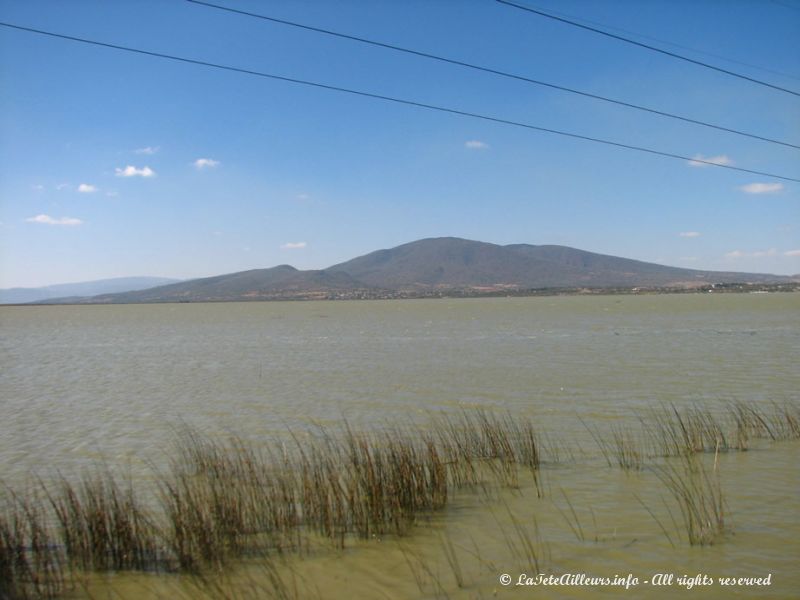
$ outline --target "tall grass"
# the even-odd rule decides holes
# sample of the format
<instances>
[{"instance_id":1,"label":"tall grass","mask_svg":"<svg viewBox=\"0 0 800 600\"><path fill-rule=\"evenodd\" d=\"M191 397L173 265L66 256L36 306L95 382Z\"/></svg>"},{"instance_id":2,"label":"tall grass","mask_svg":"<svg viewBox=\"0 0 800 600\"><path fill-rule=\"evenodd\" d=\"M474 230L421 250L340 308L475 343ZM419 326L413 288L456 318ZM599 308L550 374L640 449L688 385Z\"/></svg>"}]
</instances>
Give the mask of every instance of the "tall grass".
<instances>
[{"instance_id":1,"label":"tall grass","mask_svg":"<svg viewBox=\"0 0 800 600\"><path fill-rule=\"evenodd\" d=\"M467 485L479 483L483 469L488 468L492 471L493 478L507 486L518 487L518 466L526 467L533 476L537 491L541 495L538 472L542 459L543 445L531 421L517 418L510 414L499 417L485 411L480 410L472 412L463 411L458 417L440 417L436 423L435 429L438 433L440 446L448 464L451 477L455 485Z\"/></svg>"},{"instance_id":2,"label":"tall grass","mask_svg":"<svg viewBox=\"0 0 800 600\"><path fill-rule=\"evenodd\" d=\"M52 535L48 528L45 512L46 505L35 491L23 498L10 490L5 512L0 514L0 598L20 599L31 598L55 598L65 590L65 570L63 553L54 545Z\"/></svg>"},{"instance_id":3,"label":"tall grass","mask_svg":"<svg viewBox=\"0 0 800 600\"><path fill-rule=\"evenodd\" d=\"M168 469L157 474L157 503L141 501L130 482L123 484L108 471L89 472L76 484L62 478L21 499L14 494L0 525L0 597L53 597L63 592L68 574L84 572L155 571L183 571L197 574L220 569L235 559L252 555L267 556L288 552L302 552L312 535L342 548L349 537L365 538L406 535L422 516L443 509L458 488L485 482L517 487L520 466L536 475L541 460L538 439L530 422L478 412L438 420L434 431L389 429L379 435L354 432L346 423L340 435L294 436L294 448L282 446L264 449L235 437L225 440L211 439L187 428L176 432Z\"/></svg>"},{"instance_id":4,"label":"tall grass","mask_svg":"<svg viewBox=\"0 0 800 600\"><path fill-rule=\"evenodd\" d=\"M639 427L615 425L605 432L583 423L609 466L618 466L624 470L635 471L643 469L649 459L686 456L734 451L747 451L754 440L765 439L776 441L781 440L800 439L800 405L787 403L759 407L739 401L726 404L716 411L695 405L680 407L673 404L665 405L638 416Z\"/></svg>"},{"instance_id":5,"label":"tall grass","mask_svg":"<svg viewBox=\"0 0 800 600\"><path fill-rule=\"evenodd\" d=\"M713 467L710 471L701 458L689 455L660 467L656 473L678 504L690 545L713 545L726 531L726 505L721 485L717 456L715 453Z\"/></svg>"},{"instance_id":6,"label":"tall grass","mask_svg":"<svg viewBox=\"0 0 800 600\"><path fill-rule=\"evenodd\" d=\"M613 426L607 436L583 423L585 427L596 443L607 463L610 467L615 465L627 471L635 471L643 469L646 453L642 446L641 439L630 430L617 425Z\"/></svg>"},{"instance_id":7,"label":"tall grass","mask_svg":"<svg viewBox=\"0 0 800 600\"><path fill-rule=\"evenodd\" d=\"M53 490L43 488L57 521L64 555L68 562L85 570L118 570L147 568L156 558L157 547L156 532L139 501L130 482L123 488L111 474L106 472L84 476L81 484L76 486L62 478Z\"/></svg>"},{"instance_id":8,"label":"tall grass","mask_svg":"<svg viewBox=\"0 0 800 600\"><path fill-rule=\"evenodd\" d=\"M646 432L650 437L654 454L660 456L681 456L704 452L726 451L731 449L726 432L720 421L710 410L696 406L690 406L680 409L673 404L652 412L649 419L642 419Z\"/></svg>"},{"instance_id":9,"label":"tall grass","mask_svg":"<svg viewBox=\"0 0 800 600\"><path fill-rule=\"evenodd\" d=\"M280 555L305 553L318 544L344 548L349 540L406 536L422 520L448 506L458 491L494 487L520 488L522 476L531 475L537 495L543 496L539 467L554 456L530 420L480 411L463 411L455 415L437 417L427 429L387 427L379 433L356 432L346 422L340 431L293 435L289 444L261 445L232 436L227 439L210 438L190 429L176 430L167 468L155 474L156 496L142 498L132 484L105 470L87 473L76 482L61 477L47 484L41 482L23 494L8 490L0 507L0 598L54 598L64 593L84 574L96 572L144 571L189 573L197 576L222 571L233 561L250 556L267 557L275 594L297 594L281 587ZM716 542L728 526L716 457L719 452L748 449L753 439L800 439L800 409L794 405L774 405L771 410L735 402L722 414L695 407L680 409L670 405L639 419L640 432L615 426L608 435L589 429L610 464L634 471L642 470L646 459L660 457L654 471L679 506L690 545L706 545ZM521 524L511 515L514 531L512 549L538 568L542 543L526 538ZM453 544L445 542L442 549L458 585L466 585L467 574L462 571ZM563 513L580 541L586 539L574 508L566 498L571 517ZM703 462L714 452L714 468L710 470ZM413 564L421 575L426 566Z\"/></svg>"}]
</instances>

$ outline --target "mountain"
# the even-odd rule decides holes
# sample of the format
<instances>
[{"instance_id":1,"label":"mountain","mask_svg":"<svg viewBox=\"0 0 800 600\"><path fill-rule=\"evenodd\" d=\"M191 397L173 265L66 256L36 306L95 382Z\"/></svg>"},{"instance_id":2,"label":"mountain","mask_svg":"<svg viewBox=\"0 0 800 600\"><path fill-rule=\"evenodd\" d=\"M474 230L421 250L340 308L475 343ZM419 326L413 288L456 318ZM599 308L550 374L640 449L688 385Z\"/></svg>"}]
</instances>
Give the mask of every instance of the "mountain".
<instances>
[{"instance_id":1,"label":"mountain","mask_svg":"<svg viewBox=\"0 0 800 600\"><path fill-rule=\"evenodd\" d=\"M455 238L436 238L416 241L393 248L374 252L331 267L329 271L346 273L370 286L389 289L460 288L501 284L522 285L538 282L540 287L550 287L575 278L577 274L573 268L567 267L564 273L560 273L559 266L497 245Z\"/></svg>"},{"instance_id":2,"label":"mountain","mask_svg":"<svg viewBox=\"0 0 800 600\"><path fill-rule=\"evenodd\" d=\"M716 283L759 283L784 281L790 278L771 275L704 271L679 268L589 252L564 246L516 244L504 246L456 238L430 238L371 253L331 267L329 271L346 273L370 286L395 290L408 290L432 288L507 287L522 289L558 287L680 286Z\"/></svg>"},{"instance_id":3,"label":"mountain","mask_svg":"<svg viewBox=\"0 0 800 600\"><path fill-rule=\"evenodd\" d=\"M60 284L36 288L12 288L0 290L0 304L6 304L27 303L65 297L82 297L125 292L159 286L179 281L175 279L160 277L125 277L74 283Z\"/></svg>"},{"instance_id":4,"label":"mountain","mask_svg":"<svg viewBox=\"0 0 800 600\"><path fill-rule=\"evenodd\" d=\"M284 299L345 298L384 298L446 293L471 294L524 291L546 288L573 288L693 287L712 284L769 283L789 283L797 280L790 277L762 274L704 271L672 267L584 251L564 246L515 244L505 246L450 237L423 239L389 249L379 250L321 270L300 271L288 265L246 271L187 281L136 291L98 295L88 298L49 299L44 302L114 303L234 301Z\"/></svg>"}]
</instances>

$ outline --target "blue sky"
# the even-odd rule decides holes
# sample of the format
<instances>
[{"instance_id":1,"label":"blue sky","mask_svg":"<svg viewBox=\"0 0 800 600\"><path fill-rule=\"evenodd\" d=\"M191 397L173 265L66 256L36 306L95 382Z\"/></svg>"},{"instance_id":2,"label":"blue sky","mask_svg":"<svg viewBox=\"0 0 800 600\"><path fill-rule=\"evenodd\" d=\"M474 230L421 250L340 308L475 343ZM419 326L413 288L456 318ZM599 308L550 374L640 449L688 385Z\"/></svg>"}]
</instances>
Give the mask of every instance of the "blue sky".
<instances>
[{"instance_id":1,"label":"blue sky","mask_svg":"<svg viewBox=\"0 0 800 600\"><path fill-rule=\"evenodd\" d=\"M134 275L197 277L288 263L300 268L322 268L373 250L431 236L457 236L497 243L563 244L587 250L693 268L800 274L800 196L797 183L673 160L477 120L96 47L0 28L0 289ZM800 151L629 110L556 91L174 0L0 0L0 20L29 27L434 104L800 178ZM499 69L798 144L800 140L800 98L617 42L487 0L305 1L217 0L219 4L330 29ZM800 1L571 1L535 0L537 6L636 34L636 39L794 90L800 90ZM690 48L681 48L646 39L642 35Z\"/></svg>"}]
</instances>

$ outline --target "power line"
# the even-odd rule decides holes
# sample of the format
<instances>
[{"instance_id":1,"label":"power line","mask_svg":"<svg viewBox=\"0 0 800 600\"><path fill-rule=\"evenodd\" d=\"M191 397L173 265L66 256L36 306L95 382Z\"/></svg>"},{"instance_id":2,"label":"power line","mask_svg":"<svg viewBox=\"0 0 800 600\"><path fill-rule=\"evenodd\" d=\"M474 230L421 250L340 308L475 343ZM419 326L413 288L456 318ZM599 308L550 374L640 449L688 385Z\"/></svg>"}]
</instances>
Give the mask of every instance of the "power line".
<instances>
[{"instance_id":1,"label":"power line","mask_svg":"<svg viewBox=\"0 0 800 600\"><path fill-rule=\"evenodd\" d=\"M333 91L441 112L563 136L679 160L708 165L751 174L796 182L800 182L797 178L721 164L698 158L694 158L644 147L539 126L517 121L399 98L326 84L209 62L114 44L27 27L0 21L0 26L36 34L143 55L265 78L311 87Z\"/></svg>"},{"instance_id":2,"label":"power line","mask_svg":"<svg viewBox=\"0 0 800 600\"><path fill-rule=\"evenodd\" d=\"M659 53L735 77L796 96L800 96L798 92L772 84L738 73L659 48L618 35L605 30L593 27L540 10L512 2L508 0L495 0L496 2L583 29Z\"/></svg>"},{"instance_id":3,"label":"power line","mask_svg":"<svg viewBox=\"0 0 800 600\"><path fill-rule=\"evenodd\" d=\"M800 149L800 145L774 139L711 123L674 114L624 101L614 99L583 91L499 70L394 45L378 41L264 15L245 11L198 0L185 0L190 3L297 28L379 47L420 57L475 70L535 85L542 86L625 107L689 123L796 149Z\"/></svg>"},{"instance_id":4,"label":"power line","mask_svg":"<svg viewBox=\"0 0 800 600\"><path fill-rule=\"evenodd\" d=\"M712 57L729 63L736 64L791 79L800 80L800 77L787 73L773 69L724 56L711 52L665 40L634 31L579 17L550 9L547 9L549 13L572 19L579 22L591 24L609 30L621 32L629 34L639 38L645 39L692 52ZM541 7L528 5L541 10ZM771 0L774 2L778 0Z\"/></svg>"}]
</instances>

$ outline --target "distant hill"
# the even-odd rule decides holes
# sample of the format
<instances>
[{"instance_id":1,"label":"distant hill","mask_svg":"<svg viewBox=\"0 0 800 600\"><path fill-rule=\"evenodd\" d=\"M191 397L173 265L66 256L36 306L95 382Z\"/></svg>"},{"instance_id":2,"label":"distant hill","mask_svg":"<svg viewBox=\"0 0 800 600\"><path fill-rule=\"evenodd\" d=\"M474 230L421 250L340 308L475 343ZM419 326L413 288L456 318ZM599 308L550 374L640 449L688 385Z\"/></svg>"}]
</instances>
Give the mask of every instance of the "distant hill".
<instances>
[{"instance_id":1,"label":"distant hill","mask_svg":"<svg viewBox=\"0 0 800 600\"><path fill-rule=\"evenodd\" d=\"M47 299L48 303L70 302L99 303L180 302L332 298L375 298L432 293L481 293L521 291L548 288L692 287L700 285L731 283L790 283L797 278L764 274L706 271L678 268L584 251L564 246L515 244L505 246L451 237L423 239L389 249L379 250L321 270L300 271L288 265L246 271L187 281L124 293L107 293L87 298Z\"/></svg>"},{"instance_id":2,"label":"distant hill","mask_svg":"<svg viewBox=\"0 0 800 600\"><path fill-rule=\"evenodd\" d=\"M61 284L36 288L12 288L0 290L0 304L28 303L57 298L70 297L82 297L139 290L180 281L176 279L160 277L124 277L84 282Z\"/></svg>"},{"instance_id":3,"label":"distant hill","mask_svg":"<svg viewBox=\"0 0 800 600\"><path fill-rule=\"evenodd\" d=\"M370 286L391 289L453 288L491 286L505 286L519 288L653 286L683 286L701 283L756 283L788 281L787 277L759 274L704 271L679 268L589 252L564 246L515 244L504 246L456 238L430 238L371 253L331 267L329 271L346 273Z\"/></svg>"},{"instance_id":4,"label":"distant hill","mask_svg":"<svg viewBox=\"0 0 800 600\"><path fill-rule=\"evenodd\" d=\"M104 294L81 300L79 302L110 303L184 302L277 299L288 297L318 293L327 293L333 290L352 290L364 286L345 273L332 273L322 270L301 271L289 265L282 265L267 269L258 269L170 284L149 289L118 294ZM63 299L69 303L75 299ZM59 303L58 299L49 301Z\"/></svg>"}]
</instances>

